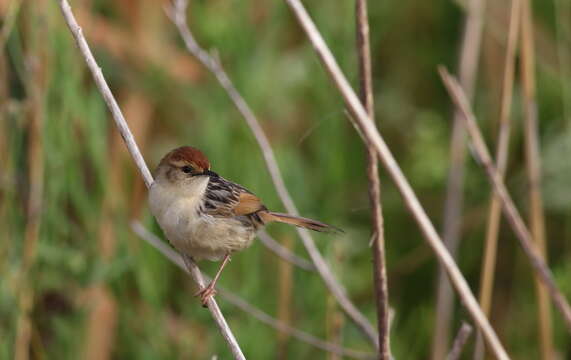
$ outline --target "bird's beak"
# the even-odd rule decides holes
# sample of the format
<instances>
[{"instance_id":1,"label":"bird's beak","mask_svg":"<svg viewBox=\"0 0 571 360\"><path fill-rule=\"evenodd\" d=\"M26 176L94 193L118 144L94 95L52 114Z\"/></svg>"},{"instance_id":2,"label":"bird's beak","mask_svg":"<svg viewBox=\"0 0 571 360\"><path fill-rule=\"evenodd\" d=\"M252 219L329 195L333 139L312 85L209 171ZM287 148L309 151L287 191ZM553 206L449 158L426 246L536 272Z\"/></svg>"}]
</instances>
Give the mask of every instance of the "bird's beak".
<instances>
[{"instance_id":1,"label":"bird's beak","mask_svg":"<svg viewBox=\"0 0 571 360\"><path fill-rule=\"evenodd\" d=\"M206 170L200 175L203 175L213 177L218 177L220 176L216 173L210 170Z\"/></svg>"}]
</instances>

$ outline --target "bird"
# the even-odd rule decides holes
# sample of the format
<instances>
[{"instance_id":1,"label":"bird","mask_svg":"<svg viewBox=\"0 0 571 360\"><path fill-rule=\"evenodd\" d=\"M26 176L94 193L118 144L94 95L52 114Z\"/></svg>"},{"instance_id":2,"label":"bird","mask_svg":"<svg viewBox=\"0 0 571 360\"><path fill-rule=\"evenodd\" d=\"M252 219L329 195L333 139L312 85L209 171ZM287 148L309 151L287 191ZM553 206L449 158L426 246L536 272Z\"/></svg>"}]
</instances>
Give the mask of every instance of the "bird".
<instances>
[{"instance_id":1,"label":"bird","mask_svg":"<svg viewBox=\"0 0 571 360\"><path fill-rule=\"evenodd\" d=\"M248 248L252 243L258 230L272 222L284 223L319 232L332 233L341 233L343 230L316 220L272 211L267 208L257 196L244 187L226 179L211 170L210 162L203 152L192 146L182 146L171 151L164 156L154 171L154 181L150 188L148 197L150 210L172 246L185 257L189 257L196 261L205 259L222 262L210 284L198 291L195 295L200 297L203 306L207 306L209 298L216 294L215 286L222 272L234 253Z\"/></svg>"}]
</instances>

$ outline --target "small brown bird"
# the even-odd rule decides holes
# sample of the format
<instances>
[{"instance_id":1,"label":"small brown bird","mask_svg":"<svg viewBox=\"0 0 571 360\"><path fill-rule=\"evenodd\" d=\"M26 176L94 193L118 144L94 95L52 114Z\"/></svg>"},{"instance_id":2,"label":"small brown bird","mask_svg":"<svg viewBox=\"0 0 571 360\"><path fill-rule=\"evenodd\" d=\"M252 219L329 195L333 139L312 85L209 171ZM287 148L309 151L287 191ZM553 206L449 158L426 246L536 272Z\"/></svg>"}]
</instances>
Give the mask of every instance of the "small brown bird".
<instances>
[{"instance_id":1,"label":"small brown bird","mask_svg":"<svg viewBox=\"0 0 571 360\"><path fill-rule=\"evenodd\" d=\"M315 220L269 211L255 195L244 187L227 180L210 170L210 163L204 154L198 149L188 146L184 146L171 151L162 159L154 173L155 179L149 194L150 209L170 242L179 252L196 260L207 259L214 261L224 259L212 282L198 293L201 297L202 304L206 306L209 297L215 295L215 284L233 252L242 250L250 246L258 229L270 222L281 222L321 232L341 232L340 229Z\"/></svg>"}]
</instances>

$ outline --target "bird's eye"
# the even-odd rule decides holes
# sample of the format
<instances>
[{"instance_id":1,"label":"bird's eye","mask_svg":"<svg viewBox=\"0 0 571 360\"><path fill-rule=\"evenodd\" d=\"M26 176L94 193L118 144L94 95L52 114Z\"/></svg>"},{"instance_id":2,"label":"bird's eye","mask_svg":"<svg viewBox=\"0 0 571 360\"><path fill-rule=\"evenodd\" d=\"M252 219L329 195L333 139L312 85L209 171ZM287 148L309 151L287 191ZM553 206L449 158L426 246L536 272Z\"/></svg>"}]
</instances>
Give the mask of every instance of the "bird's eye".
<instances>
[{"instance_id":1,"label":"bird's eye","mask_svg":"<svg viewBox=\"0 0 571 360\"><path fill-rule=\"evenodd\" d=\"M182 166L182 171L185 173L189 174L192 173L193 169L191 166L184 166L183 168Z\"/></svg>"}]
</instances>

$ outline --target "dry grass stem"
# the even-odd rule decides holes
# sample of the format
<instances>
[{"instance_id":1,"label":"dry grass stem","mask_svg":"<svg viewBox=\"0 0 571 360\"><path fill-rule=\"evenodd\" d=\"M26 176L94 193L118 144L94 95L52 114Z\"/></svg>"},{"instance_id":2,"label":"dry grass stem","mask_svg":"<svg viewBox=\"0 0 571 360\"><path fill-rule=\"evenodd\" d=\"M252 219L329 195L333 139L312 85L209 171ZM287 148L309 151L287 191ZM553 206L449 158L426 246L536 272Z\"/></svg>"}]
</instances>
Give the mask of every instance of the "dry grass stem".
<instances>
[{"instance_id":1,"label":"dry grass stem","mask_svg":"<svg viewBox=\"0 0 571 360\"><path fill-rule=\"evenodd\" d=\"M509 357L487 319L483 314L465 279L451 256L443 244L441 239L420 203L389 149L377 130L337 63L309 15L299 0L285 0L293 12L296 18L308 37L324 67L330 76L334 84L340 92L353 121L364 141L373 145L386 169L396 185L403 198L406 205L421 229L424 237L447 272L463 303L477 325L483 333L490 348L498 359L508 359Z\"/></svg>"},{"instance_id":2,"label":"dry grass stem","mask_svg":"<svg viewBox=\"0 0 571 360\"><path fill-rule=\"evenodd\" d=\"M151 186L153 182L152 176L143 158L125 119L102 73L101 69L96 62L93 56L80 27L74 17L69 4L67 0L60 0L59 2L62 13L66 22L87 65L93 76L94 80L110 111L117 127L134 161L142 176L147 188ZM222 335L228 344L235 359L245 359L240 347L230 329L215 300L211 297L208 302L208 308L212 315ZM200 287L204 287L204 282L200 271L194 262L190 261L190 270L193 277Z\"/></svg>"},{"instance_id":3,"label":"dry grass stem","mask_svg":"<svg viewBox=\"0 0 571 360\"><path fill-rule=\"evenodd\" d=\"M511 120L510 113L513 96L513 88L515 68L515 55L518 36L521 5L521 0L512 0L510 14L510 22L506 49L499 121L499 127L495 163L499 175L503 180L507 165L511 127ZM484 252L480 282L479 297L480 304L485 314L489 316L490 311L496 262L497 243L501 218L501 203L497 195L492 190L486 233ZM475 348L475 359L482 359L484 354L481 336L478 335Z\"/></svg>"},{"instance_id":4,"label":"dry grass stem","mask_svg":"<svg viewBox=\"0 0 571 360\"><path fill-rule=\"evenodd\" d=\"M277 192L287 211L293 215L300 215L285 185L274 154L268 139L254 113L235 87L223 68L218 58L205 50L198 44L188 26L186 15L188 0L175 0L171 9L166 10L168 15L176 26L183 40L188 51L200 61L216 78L237 108L251 130L260 147L267 167ZM336 299L345 313L351 319L373 344L377 345L377 336L376 332L368 320L355 306L349 299L343 286L337 281L323 257L320 253L308 231L301 228L297 228L298 233L317 271L324 281L326 286Z\"/></svg>"},{"instance_id":5,"label":"dry grass stem","mask_svg":"<svg viewBox=\"0 0 571 360\"><path fill-rule=\"evenodd\" d=\"M473 113L462 89L454 77L448 73L446 69L440 66L439 71L445 85L450 95L456 106L461 109L465 119L478 162L483 166L494 189L501 201L504 213L515 233L524 252L528 258L534 271L543 284L547 289L553 301L560 312L569 332L571 333L571 308L567 300L558 288L549 269L543 260L540 252L537 247L533 242L531 234L525 225L498 172L493 163L489 152L477 124Z\"/></svg>"},{"instance_id":6,"label":"dry grass stem","mask_svg":"<svg viewBox=\"0 0 571 360\"><path fill-rule=\"evenodd\" d=\"M134 161L142 176L147 188L151 186L153 182L152 176L143 158L125 119L102 73L101 69L96 62L86 41L81 28L77 23L67 0L59 0L60 7L66 22L87 65L93 76L95 82L105 102L111 113L117 127Z\"/></svg>"},{"instance_id":7,"label":"dry grass stem","mask_svg":"<svg viewBox=\"0 0 571 360\"><path fill-rule=\"evenodd\" d=\"M446 360L459 360L465 345L469 338L472 332L472 326L464 322L461 327L457 334L455 339L451 350L449 354L447 355Z\"/></svg>"},{"instance_id":8,"label":"dry grass stem","mask_svg":"<svg viewBox=\"0 0 571 360\"><path fill-rule=\"evenodd\" d=\"M314 336L296 328L290 326L282 321L278 320L250 304L238 296L227 290L217 285L217 290L222 297L230 303L264 323L281 332L287 333L301 341L320 349L343 356L359 359L374 359L376 355L372 354L344 348L332 343L324 341ZM132 229L139 237L147 242L177 266L188 273L190 272L185 266L185 261L182 256L148 230L138 222L132 222Z\"/></svg>"},{"instance_id":9,"label":"dry grass stem","mask_svg":"<svg viewBox=\"0 0 571 360\"><path fill-rule=\"evenodd\" d=\"M86 343L84 353L81 359L90 360L105 360L113 358L113 350L116 337L118 310L117 302L108 287L101 284L92 287L89 292L89 301L90 309L87 319L86 334L85 339Z\"/></svg>"},{"instance_id":10,"label":"dry grass stem","mask_svg":"<svg viewBox=\"0 0 571 360\"><path fill-rule=\"evenodd\" d=\"M529 225L532 237L543 260L547 264L547 244L545 232L545 220L541 187L542 181L538 124L538 117L536 96L534 40L532 10L530 0L524 0L521 13L522 18L521 45L520 49L521 55L521 74L524 104L525 123L524 127L527 175L528 179L530 212L529 217ZM545 360L553 359L553 341L551 311L547 289L541 286L541 281L536 277L535 285L537 297L539 333L540 337L541 358Z\"/></svg>"},{"instance_id":11,"label":"dry grass stem","mask_svg":"<svg viewBox=\"0 0 571 360\"><path fill-rule=\"evenodd\" d=\"M465 131L459 112L454 110L450 146L450 156L446 195L444 207L444 219L442 233L443 240L453 257L455 258L461 240L460 231L462 218L466 146ZM461 49L459 57L459 70L460 83L470 99L472 99L475 87L481 48L485 0L469 0L466 6L464 31L461 44ZM437 286L436 307L436 319L433 339L432 358L436 360L444 358L449 346L451 320L454 307L453 295L451 286L442 267L440 266Z\"/></svg>"},{"instance_id":12,"label":"dry grass stem","mask_svg":"<svg viewBox=\"0 0 571 360\"><path fill-rule=\"evenodd\" d=\"M368 142L367 147L367 155L368 159L367 168L368 186L371 210L372 226L373 275L377 313L379 340L379 358L385 360L390 359L390 340L389 335L388 292L385 252L385 243L384 222L381 204L381 189L378 165L378 157L373 145ZM360 90L361 100L370 118L374 122L374 103L371 60L369 34L368 7L367 0L356 0L356 20L357 48L359 68Z\"/></svg>"}]
</instances>

